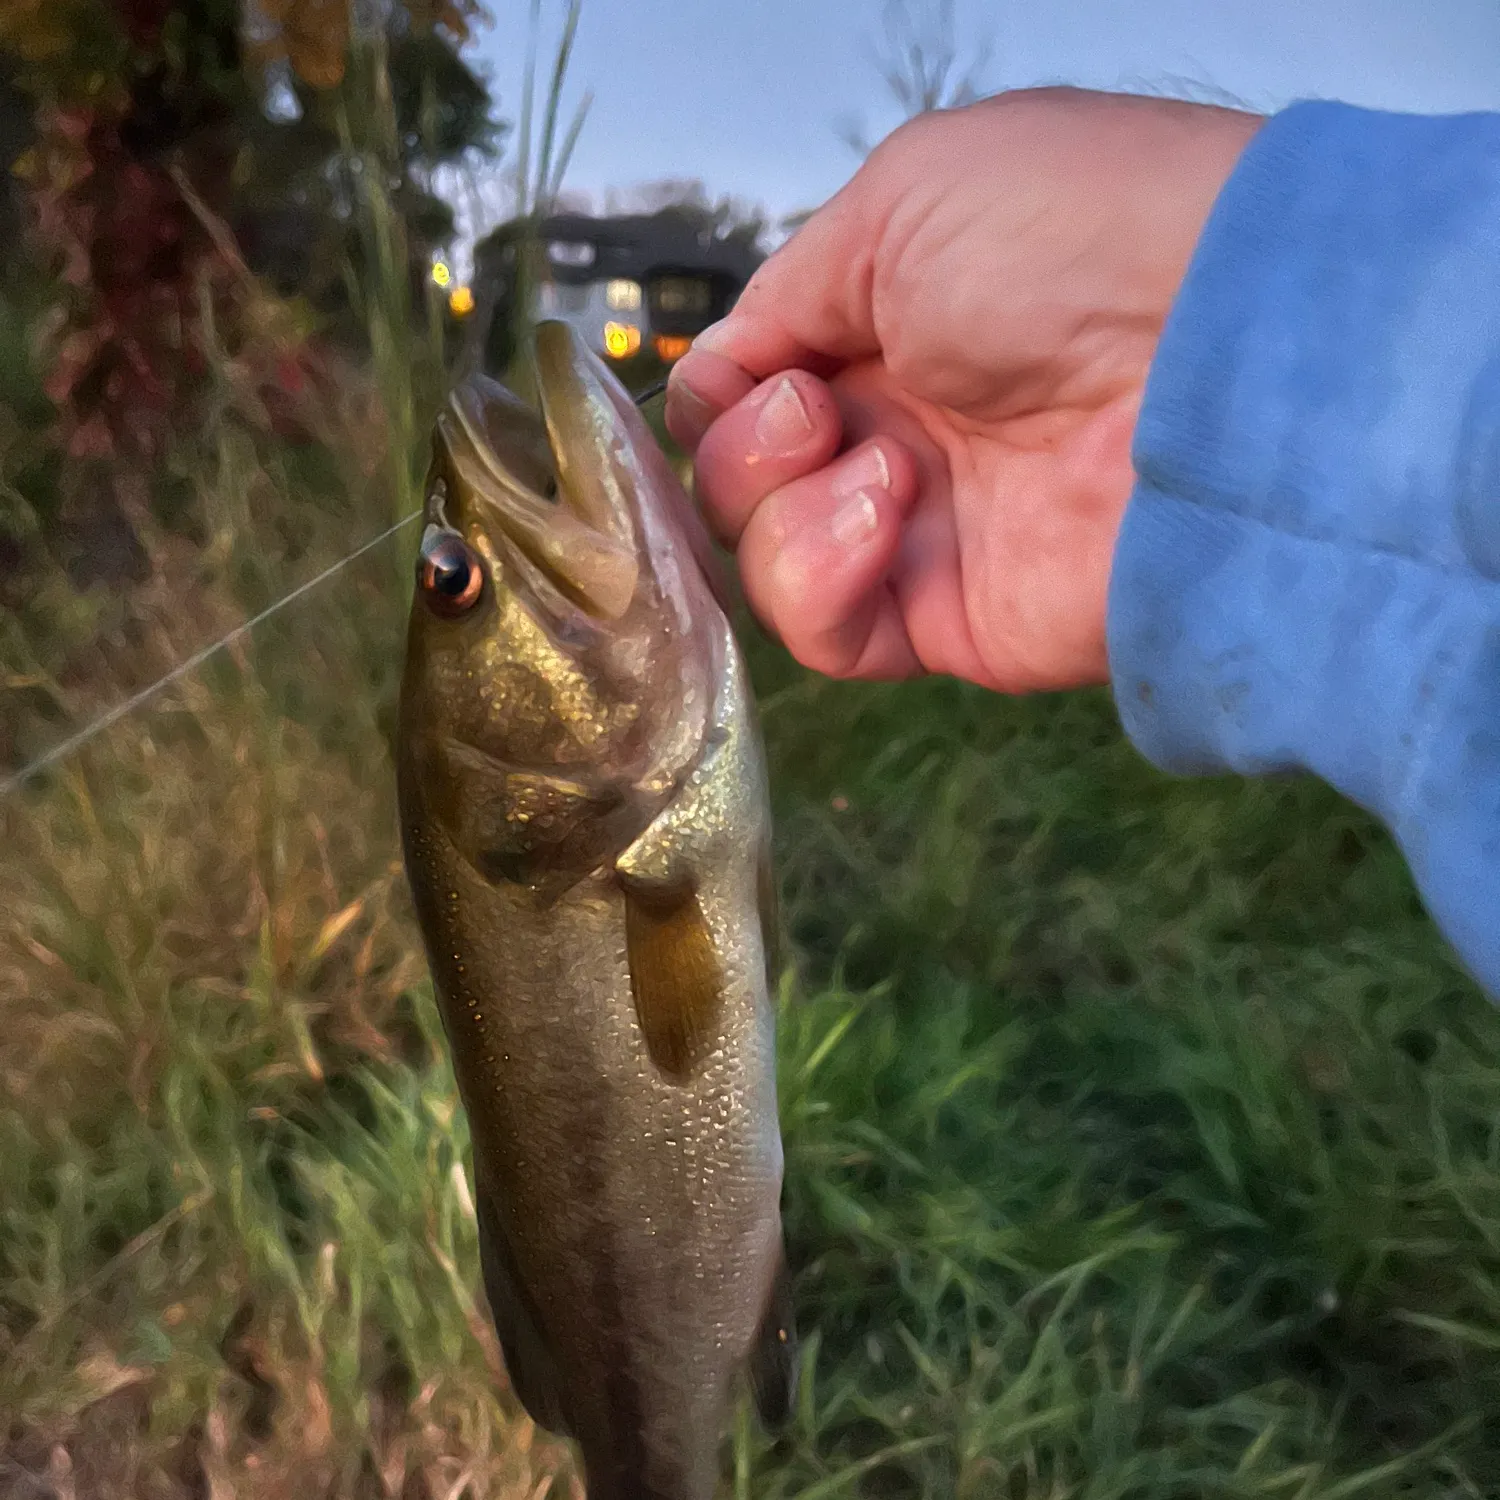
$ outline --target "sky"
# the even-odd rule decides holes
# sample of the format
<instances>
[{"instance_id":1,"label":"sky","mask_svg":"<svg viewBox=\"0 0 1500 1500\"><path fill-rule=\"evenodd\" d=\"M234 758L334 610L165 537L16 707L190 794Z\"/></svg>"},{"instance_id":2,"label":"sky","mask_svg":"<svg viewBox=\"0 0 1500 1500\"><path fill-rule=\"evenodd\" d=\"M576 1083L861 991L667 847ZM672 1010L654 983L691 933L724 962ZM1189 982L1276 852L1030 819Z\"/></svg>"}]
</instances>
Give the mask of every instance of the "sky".
<instances>
[{"instance_id":1,"label":"sky","mask_svg":"<svg viewBox=\"0 0 1500 1500\"><path fill-rule=\"evenodd\" d=\"M866 135L877 140L898 122L875 69L871 51L880 34L882 0L585 0L571 75L573 99L589 86L595 97L567 184L591 193L666 177L702 178L712 192L748 197L780 215L817 205L848 179L859 160L838 135L840 122L862 115ZM1253 107L1268 111L1302 96L1331 97L1381 108L1434 112L1500 108L1500 0L986 0L957 0L958 36L968 51L987 41L991 58L979 77L985 91L1046 83L1170 93L1190 88L1224 91ZM473 55L491 79L502 116L515 117L530 4L525 0L492 0L493 25L481 30ZM556 36L563 0L542 0L548 41Z\"/></svg>"}]
</instances>

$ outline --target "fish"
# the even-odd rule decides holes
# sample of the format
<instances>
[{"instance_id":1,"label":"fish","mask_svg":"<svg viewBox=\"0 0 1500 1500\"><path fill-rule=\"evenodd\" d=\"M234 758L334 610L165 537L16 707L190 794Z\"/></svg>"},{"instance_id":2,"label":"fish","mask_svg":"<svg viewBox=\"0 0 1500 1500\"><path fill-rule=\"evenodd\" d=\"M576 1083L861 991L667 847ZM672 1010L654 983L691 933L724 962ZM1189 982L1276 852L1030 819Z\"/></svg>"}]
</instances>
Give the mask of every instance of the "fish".
<instances>
[{"instance_id":1,"label":"fish","mask_svg":"<svg viewBox=\"0 0 1500 1500\"><path fill-rule=\"evenodd\" d=\"M538 324L529 355L535 406L482 373L457 386L436 422L395 734L403 858L470 1131L482 1280L515 1395L537 1425L577 1443L591 1500L710 1500L729 1414L747 1388L767 1429L782 1427L795 1405L799 1349L781 1216L783 1161L775 1076L776 903L765 757L746 666L731 625L723 575L693 503L627 391L567 323Z\"/></svg>"}]
</instances>

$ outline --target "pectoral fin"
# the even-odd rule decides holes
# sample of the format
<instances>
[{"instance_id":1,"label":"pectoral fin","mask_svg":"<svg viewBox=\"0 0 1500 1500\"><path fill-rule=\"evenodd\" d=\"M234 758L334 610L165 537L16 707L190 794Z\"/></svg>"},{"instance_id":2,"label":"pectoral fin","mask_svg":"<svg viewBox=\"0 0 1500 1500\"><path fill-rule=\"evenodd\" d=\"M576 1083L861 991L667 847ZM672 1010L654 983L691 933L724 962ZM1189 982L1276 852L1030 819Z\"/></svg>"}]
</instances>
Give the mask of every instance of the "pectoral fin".
<instances>
[{"instance_id":1,"label":"pectoral fin","mask_svg":"<svg viewBox=\"0 0 1500 1500\"><path fill-rule=\"evenodd\" d=\"M536 1424L560 1436L571 1436L564 1412L559 1377L553 1356L545 1341L515 1269L509 1246L493 1209L489 1194L481 1188L477 1195L478 1234L482 1276L510 1382L524 1409Z\"/></svg>"},{"instance_id":2,"label":"pectoral fin","mask_svg":"<svg viewBox=\"0 0 1500 1500\"><path fill-rule=\"evenodd\" d=\"M669 1077L680 1080L690 1075L713 1047L721 1000L723 980L713 937L692 885L665 891L622 877L625 893L625 922L628 962L637 1016L652 1060Z\"/></svg>"},{"instance_id":3,"label":"pectoral fin","mask_svg":"<svg viewBox=\"0 0 1500 1500\"><path fill-rule=\"evenodd\" d=\"M750 1357L749 1376L757 1411L764 1426L773 1432L784 1426L791 1416L796 1397L799 1358L790 1274L784 1260L779 1264L767 1310Z\"/></svg>"},{"instance_id":4,"label":"pectoral fin","mask_svg":"<svg viewBox=\"0 0 1500 1500\"><path fill-rule=\"evenodd\" d=\"M764 837L764 778L753 736L747 733L748 685L726 621L723 627L725 664L701 757L667 805L615 860L615 871L625 896L626 944L637 1015L653 1060L670 1078L681 1079L693 1072L717 1044L725 983L723 963L699 895L713 883L735 877Z\"/></svg>"}]
</instances>

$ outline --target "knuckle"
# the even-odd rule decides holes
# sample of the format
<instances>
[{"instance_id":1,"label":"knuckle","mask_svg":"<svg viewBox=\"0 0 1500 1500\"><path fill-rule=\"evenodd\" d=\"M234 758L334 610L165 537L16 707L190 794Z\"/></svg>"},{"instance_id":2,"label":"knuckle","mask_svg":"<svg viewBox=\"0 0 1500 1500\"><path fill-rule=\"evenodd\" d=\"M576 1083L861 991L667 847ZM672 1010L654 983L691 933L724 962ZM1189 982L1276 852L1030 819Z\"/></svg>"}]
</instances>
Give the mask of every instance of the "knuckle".
<instances>
[{"instance_id":1,"label":"knuckle","mask_svg":"<svg viewBox=\"0 0 1500 1500\"><path fill-rule=\"evenodd\" d=\"M898 167L908 166L914 158L925 155L935 145L935 137L940 136L943 123L937 114L928 113L914 116L894 128L872 151L866 163L866 170L873 175Z\"/></svg>"},{"instance_id":2,"label":"knuckle","mask_svg":"<svg viewBox=\"0 0 1500 1500\"><path fill-rule=\"evenodd\" d=\"M845 680L854 675L853 671L855 656L837 636L832 634L811 637L803 643L800 650L794 650L792 654L807 669L834 680Z\"/></svg>"},{"instance_id":3,"label":"knuckle","mask_svg":"<svg viewBox=\"0 0 1500 1500\"><path fill-rule=\"evenodd\" d=\"M829 608L830 602L820 594L816 578L803 574L793 588L782 587L777 593L775 613L782 643L801 666L831 678L843 678L849 675L854 658L845 639L849 626Z\"/></svg>"}]
</instances>

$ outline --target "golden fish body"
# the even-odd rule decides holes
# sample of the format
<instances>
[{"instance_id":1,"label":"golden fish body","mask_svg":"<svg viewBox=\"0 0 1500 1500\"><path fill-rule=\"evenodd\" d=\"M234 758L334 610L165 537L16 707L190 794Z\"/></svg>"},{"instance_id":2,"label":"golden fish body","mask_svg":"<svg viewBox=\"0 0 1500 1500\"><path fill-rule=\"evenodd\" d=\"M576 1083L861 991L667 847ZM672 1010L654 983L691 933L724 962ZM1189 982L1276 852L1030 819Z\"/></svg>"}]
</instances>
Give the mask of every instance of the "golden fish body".
<instances>
[{"instance_id":1,"label":"golden fish body","mask_svg":"<svg viewBox=\"0 0 1500 1500\"><path fill-rule=\"evenodd\" d=\"M578 1440L593 1500L707 1500L716 1485L719 1445L738 1376L747 1372L764 1418L779 1421L792 1401L796 1352L783 1265L780 1214L782 1155L776 1110L768 802L760 743L744 663L711 580L712 559L690 502L627 394L565 324L542 324L535 343L540 416L482 377L458 390L439 422L402 691L398 755L400 810L407 869L471 1127L484 1278L514 1388L535 1421Z\"/></svg>"}]
</instances>

